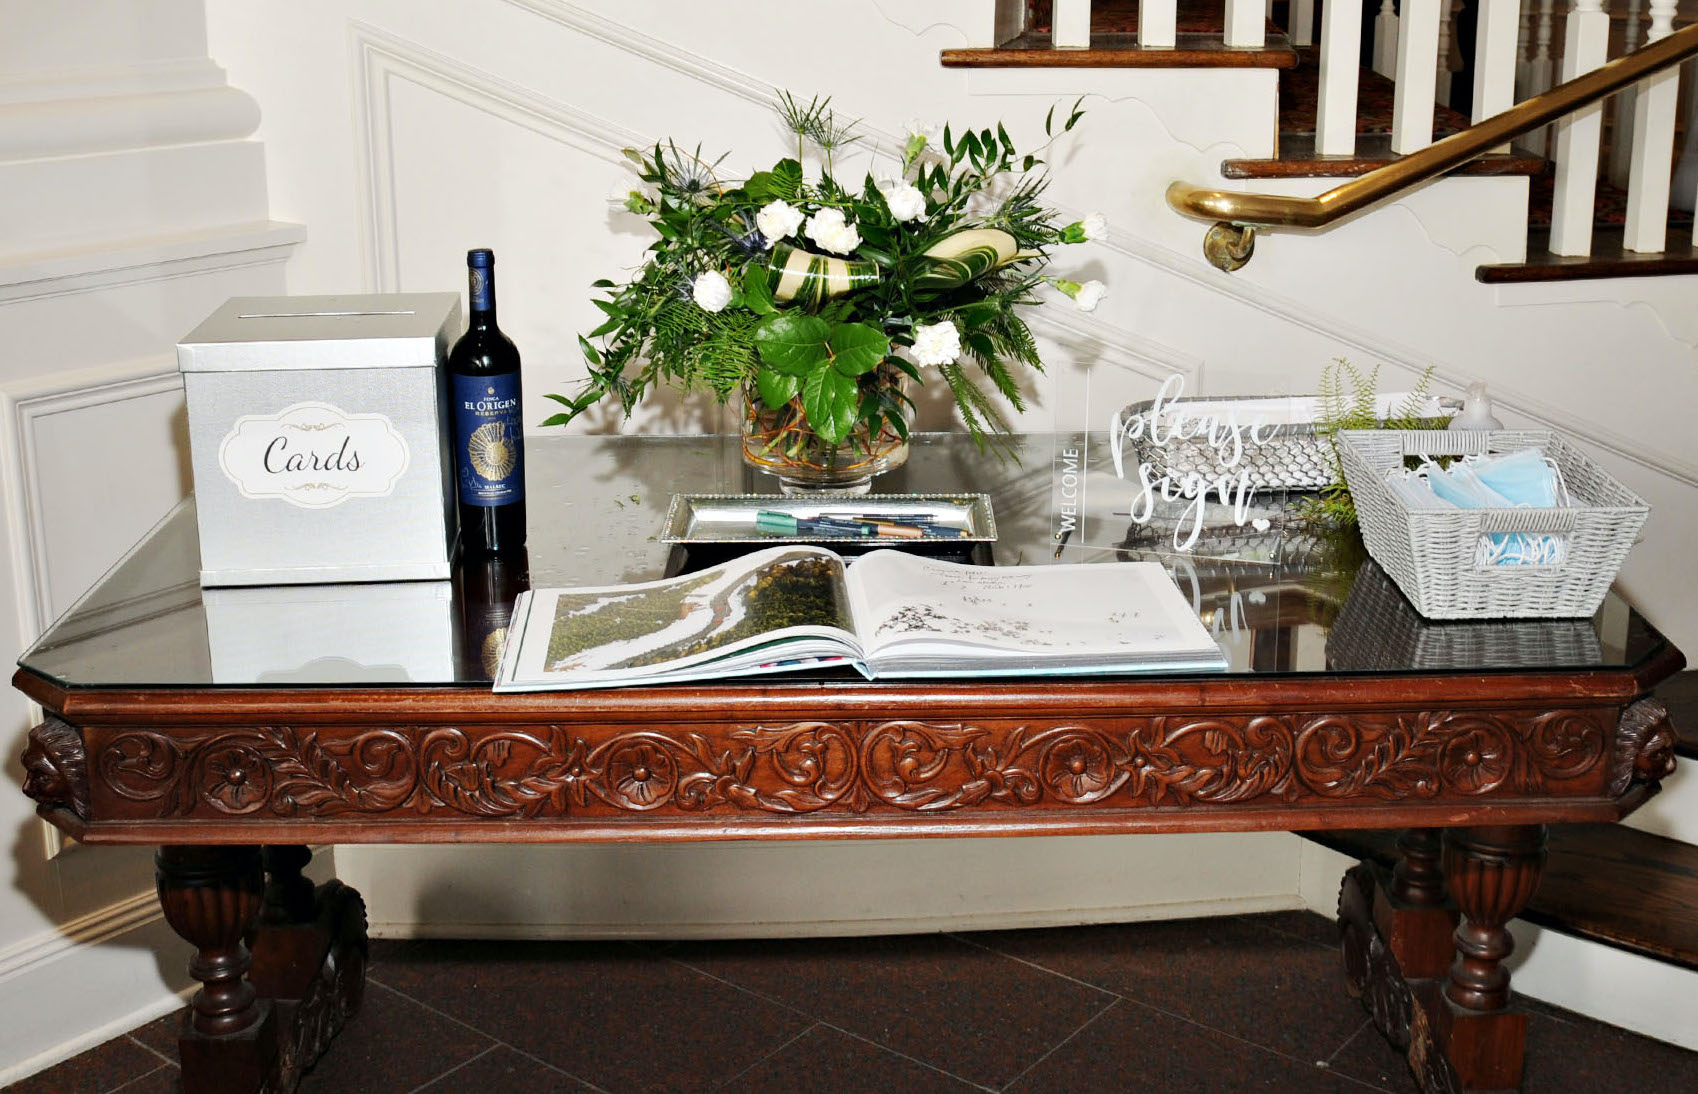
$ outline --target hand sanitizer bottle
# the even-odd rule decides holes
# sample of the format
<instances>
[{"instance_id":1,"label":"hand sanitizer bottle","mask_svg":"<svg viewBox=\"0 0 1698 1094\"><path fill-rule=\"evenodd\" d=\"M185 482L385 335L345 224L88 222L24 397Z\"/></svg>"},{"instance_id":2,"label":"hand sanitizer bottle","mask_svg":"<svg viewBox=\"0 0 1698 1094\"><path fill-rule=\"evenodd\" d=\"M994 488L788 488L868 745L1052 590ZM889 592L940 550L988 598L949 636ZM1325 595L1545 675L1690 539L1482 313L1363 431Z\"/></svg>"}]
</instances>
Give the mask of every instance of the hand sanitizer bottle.
<instances>
[{"instance_id":1,"label":"hand sanitizer bottle","mask_svg":"<svg viewBox=\"0 0 1698 1094\"><path fill-rule=\"evenodd\" d=\"M1448 428L1455 430L1501 430L1503 426L1500 420L1493 416L1491 400L1486 393L1486 385L1482 382L1474 382L1468 386L1462 411L1451 419Z\"/></svg>"}]
</instances>

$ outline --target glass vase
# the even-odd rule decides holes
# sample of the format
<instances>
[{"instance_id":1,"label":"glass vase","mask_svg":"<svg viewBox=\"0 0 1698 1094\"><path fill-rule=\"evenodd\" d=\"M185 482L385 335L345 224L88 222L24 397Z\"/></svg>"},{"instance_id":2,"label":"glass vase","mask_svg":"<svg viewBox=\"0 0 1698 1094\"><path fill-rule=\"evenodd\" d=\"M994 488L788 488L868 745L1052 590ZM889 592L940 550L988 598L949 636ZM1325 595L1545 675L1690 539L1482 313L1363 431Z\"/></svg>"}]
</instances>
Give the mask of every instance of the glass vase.
<instances>
[{"instance_id":1,"label":"glass vase","mask_svg":"<svg viewBox=\"0 0 1698 1094\"><path fill-rule=\"evenodd\" d=\"M866 494L875 475L901 466L908 459L909 445L905 435L887 424L874 436L863 421L858 423L841 443L833 444L818 435L807 424L799 397L775 410L768 407L753 388L745 391L745 411L742 429L742 451L746 464L777 477L783 494L835 493Z\"/></svg>"}]
</instances>

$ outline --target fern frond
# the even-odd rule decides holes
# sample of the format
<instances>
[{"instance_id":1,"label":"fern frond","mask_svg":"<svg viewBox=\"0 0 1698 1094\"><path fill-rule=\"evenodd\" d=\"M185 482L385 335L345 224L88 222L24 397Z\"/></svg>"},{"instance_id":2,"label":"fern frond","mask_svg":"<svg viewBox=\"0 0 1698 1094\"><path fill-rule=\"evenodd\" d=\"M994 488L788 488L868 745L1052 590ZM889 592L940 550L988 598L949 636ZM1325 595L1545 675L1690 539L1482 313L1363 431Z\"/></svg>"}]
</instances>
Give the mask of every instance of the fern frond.
<instances>
[{"instance_id":1,"label":"fern frond","mask_svg":"<svg viewBox=\"0 0 1698 1094\"><path fill-rule=\"evenodd\" d=\"M1000 457L1008 457L1014 454L1010 427L997 405L976 386L958 362L939 366L939 373L950 387L963 421L976 445L983 451L988 440L994 452Z\"/></svg>"}]
</instances>

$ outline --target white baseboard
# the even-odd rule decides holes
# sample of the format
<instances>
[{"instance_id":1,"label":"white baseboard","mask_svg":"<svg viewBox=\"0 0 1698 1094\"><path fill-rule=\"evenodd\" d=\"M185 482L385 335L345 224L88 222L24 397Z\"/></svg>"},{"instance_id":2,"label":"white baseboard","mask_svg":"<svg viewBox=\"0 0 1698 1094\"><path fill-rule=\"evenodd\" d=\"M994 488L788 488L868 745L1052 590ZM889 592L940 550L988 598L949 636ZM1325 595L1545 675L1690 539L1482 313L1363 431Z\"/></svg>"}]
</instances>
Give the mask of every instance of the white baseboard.
<instances>
[{"instance_id":1,"label":"white baseboard","mask_svg":"<svg viewBox=\"0 0 1698 1094\"><path fill-rule=\"evenodd\" d=\"M1165 903L1030 911L1016 910L981 913L892 918L829 919L758 923L688 922L636 925L618 922L561 925L497 923L486 924L391 922L369 924L370 937L398 939L445 939L466 938L503 940L730 939L800 937L841 937L983 931L1136 922L1250 914L1298 909L1302 906L1295 895L1279 894Z\"/></svg>"},{"instance_id":2,"label":"white baseboard","mask_svg":"<svg viewBox=\"0 0 1698 1094\"><path fill-rule=\"evenodd\" d=\"M197 986L186 972L192 948L165 923L152 890L136 894L0 950L0 999L6 1019L0 1023L0 1089L179 1008ZM333 877L333 857L325 848L315 848L315 858L304 873L317 884Z\"/></svg>"},{"instance_id":3,"label":"white baseboard","mask_svg":"<svg viewBox=\"0 0 1698 1094\"><path fill-rule=\"evenodd\" d=\"M0 999L6 999L7 1020L0 1024L0 1089L178 1008L191 987L184 944L155 912L122 929L101 933L98 941L67 941L52 933L35 940L38 952L26 955L20 947L9 948L12 972L0 980ZM132 902L112 906L123 910Z\"/></svg>"},{"instance_id":4,"label":"white baseboard","mask_svg":"<svg viewBox=\"0 0 1698 1094\"><path fill-rule=\"evenodd\" d=\"M1510 925L1517 949L1508 961L1516 991L1601 1021L1692 1050L1698 1050L1698 1012L1689 1004L1698 997L1698 973L1514 919ZM1308 842L1300 854L1300 891L1305 907L1330 917L1336 914L1339 879L1356 860Z\"/></svg>"}]
</instances>

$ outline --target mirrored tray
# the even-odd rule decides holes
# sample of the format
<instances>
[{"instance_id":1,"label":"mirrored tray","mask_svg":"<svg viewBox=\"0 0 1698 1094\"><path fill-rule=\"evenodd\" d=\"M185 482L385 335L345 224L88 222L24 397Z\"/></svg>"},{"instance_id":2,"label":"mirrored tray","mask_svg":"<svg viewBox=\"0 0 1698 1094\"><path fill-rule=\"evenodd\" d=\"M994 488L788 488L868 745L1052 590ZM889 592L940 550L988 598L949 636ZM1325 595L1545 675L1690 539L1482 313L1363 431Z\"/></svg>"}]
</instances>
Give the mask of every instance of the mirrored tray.
<instances>
[{"instance_id":1,"label":"mirrored tray","mask_svg":"<svg viewBox=\"0 0 1698 1094\"><path fill-rule=\"evenodd\" d=\"M926 543L970 544L994 542L997 535L989 496L984 494L895 494L786 496L702 494L673 495L660 541L672 544L742 544L804 542L899 546ZM835 530L841 524L870 524L879 530L873 534ZM826 520L824 531L812 522Z\"/></svg>"}]
</instances>

